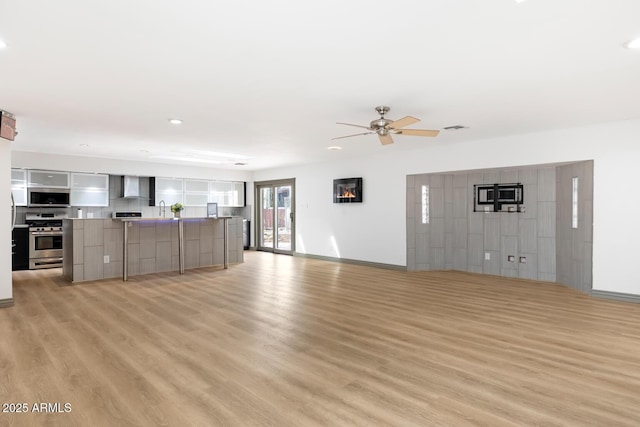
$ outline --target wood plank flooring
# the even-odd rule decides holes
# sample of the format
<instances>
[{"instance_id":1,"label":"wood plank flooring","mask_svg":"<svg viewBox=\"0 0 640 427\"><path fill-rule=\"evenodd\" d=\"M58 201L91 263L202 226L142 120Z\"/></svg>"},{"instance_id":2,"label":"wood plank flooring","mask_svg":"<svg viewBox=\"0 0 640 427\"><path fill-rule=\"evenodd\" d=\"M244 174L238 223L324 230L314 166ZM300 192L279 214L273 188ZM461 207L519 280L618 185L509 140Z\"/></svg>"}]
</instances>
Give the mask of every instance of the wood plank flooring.
<instances>
[{"instance_id":1,"label":"wood plank flooring","mask_svg":"<svg viewBox=\"0 0 640 427\"><path fill-rule=\"evenodd\" d=\"M29 413L0 413L0 426L314 426L468 426L640 426L640 305L592 298L559 285L455 272L403 272L247 251L244 263L225 270L205 269L137 277L128 282L109 280L72 285L62 280L60 270L14 272L14 307L0 310L0 403L28 403ZM71 404L71 413L32 413L33 403Z\"/></svg>"}]
</instances>

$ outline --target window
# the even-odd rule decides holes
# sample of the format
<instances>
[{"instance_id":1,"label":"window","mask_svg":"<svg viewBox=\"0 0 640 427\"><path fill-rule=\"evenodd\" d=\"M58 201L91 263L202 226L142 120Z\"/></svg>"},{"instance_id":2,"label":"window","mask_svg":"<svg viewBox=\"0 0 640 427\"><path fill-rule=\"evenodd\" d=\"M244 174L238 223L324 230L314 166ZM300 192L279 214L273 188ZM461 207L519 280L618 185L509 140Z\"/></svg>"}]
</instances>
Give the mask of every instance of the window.
<instances>
[{"instance_id":1,"label":"window","mask_svg":"<svg viewBox=\"0 0 640 427\"><path fill-rule=\"evenodd\" d=\"M426 185L422 185L421 190L421 204L422 220L422 224L429 224L429 186Z\"/></svg>"}]
</instances>

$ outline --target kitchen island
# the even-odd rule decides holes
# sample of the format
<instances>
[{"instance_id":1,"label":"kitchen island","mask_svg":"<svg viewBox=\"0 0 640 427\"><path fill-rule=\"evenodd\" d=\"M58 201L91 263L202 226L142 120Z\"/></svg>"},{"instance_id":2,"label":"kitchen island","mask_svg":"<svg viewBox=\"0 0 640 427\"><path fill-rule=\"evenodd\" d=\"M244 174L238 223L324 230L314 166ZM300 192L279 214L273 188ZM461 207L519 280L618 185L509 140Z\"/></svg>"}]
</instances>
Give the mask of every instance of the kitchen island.
<instances>
[{"instance_id":1,"label":"kitchen island","mask_svg":"<svg viewBox=\"0 0 640 427\"><path fill-rule=\"evenodd\" d=\"M63 276L73 282L79 282L119 277L125 280L136 275L174 271L183 273L185 269L214 266L226 267L230 264L243 262L242 217L210 218L166 218L79 219L63 219Z\"/></svg>"}]
</instances>

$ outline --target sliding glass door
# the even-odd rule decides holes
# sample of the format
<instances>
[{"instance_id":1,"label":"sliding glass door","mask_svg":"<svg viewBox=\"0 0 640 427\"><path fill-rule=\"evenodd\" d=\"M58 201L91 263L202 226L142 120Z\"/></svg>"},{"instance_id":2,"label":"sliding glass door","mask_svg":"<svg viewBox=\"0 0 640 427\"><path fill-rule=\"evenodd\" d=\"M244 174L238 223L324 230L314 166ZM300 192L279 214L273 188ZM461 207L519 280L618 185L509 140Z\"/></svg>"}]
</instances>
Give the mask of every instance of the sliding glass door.
<instances>
[{"instance_id":1,"label":"sliding glass door","mask_svg":"<svg viewBox=\"0 0 640 427\"><path fill-rule=\"evenodd\" d=\"M257 233L258 239L258 250L269 251L291 255L295 249L294 216L294 201L295 181L291 179L256 183L256 201L258 221Z\"/></svg>"}]
</instances>

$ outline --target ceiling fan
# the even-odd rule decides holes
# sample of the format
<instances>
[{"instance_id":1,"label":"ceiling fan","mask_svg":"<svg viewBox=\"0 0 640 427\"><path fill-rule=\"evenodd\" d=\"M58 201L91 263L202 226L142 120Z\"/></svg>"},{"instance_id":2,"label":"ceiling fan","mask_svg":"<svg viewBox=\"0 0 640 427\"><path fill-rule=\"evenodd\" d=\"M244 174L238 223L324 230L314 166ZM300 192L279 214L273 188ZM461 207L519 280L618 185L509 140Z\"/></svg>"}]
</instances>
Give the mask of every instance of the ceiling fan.
<instances>
[{"instance_id":1,"label":"ceiling fan","mask_svg":"<svg viewBox=\"0 0 640 427\"><path fill-rule=\"evenodd\" d=\"M434 137L439 134L439 130L402 129L421 120L411 116L407 116L395 121L385 118L384 115L389 112L390 107L386 106L379 106L374 109L379 113L381 118L371 121L369 126L363 126L354 124L337 122L339 124L363 128L368 130L368 132L344 136L333 138L333 140L351 137L355 136L372 134L376 133L383 145L391 144L394 142L391 136L393 134L402 135Z\"/></svg>"}]
</instances>

